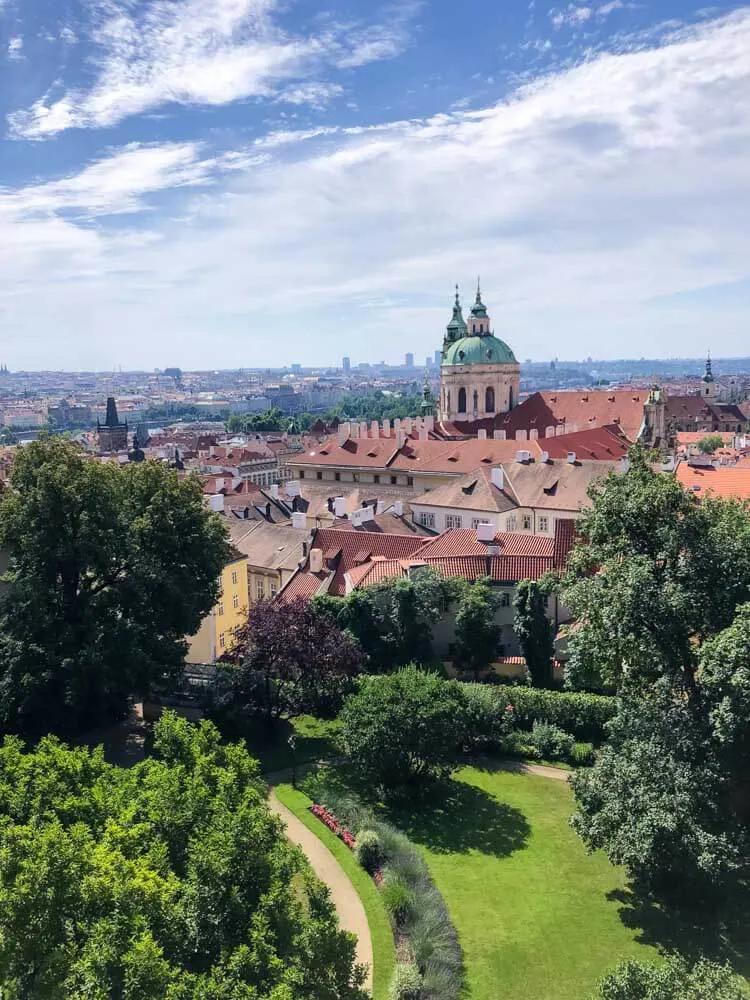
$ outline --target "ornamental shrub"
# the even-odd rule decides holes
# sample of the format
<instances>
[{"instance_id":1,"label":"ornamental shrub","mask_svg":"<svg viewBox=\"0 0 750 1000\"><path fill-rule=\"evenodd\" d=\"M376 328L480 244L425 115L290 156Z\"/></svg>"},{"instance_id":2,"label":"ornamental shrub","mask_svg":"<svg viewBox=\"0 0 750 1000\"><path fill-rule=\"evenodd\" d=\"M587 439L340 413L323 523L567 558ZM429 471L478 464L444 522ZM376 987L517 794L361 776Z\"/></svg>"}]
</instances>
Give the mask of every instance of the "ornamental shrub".
<instances>
[{"instance_id":1,"label":"ornamental shrub","mask_svg":"<svg viewBox=\"0 0 750 1000\"><path fill-rule=\"evenodd\" d=\"M594 749L593 744L585 742L576 742L573 747L568 762L575 766L590 766L594 760Z\"/></svg>"},{"instance_id":2,"label":"ornamental shrub","mask_svg":"<svg viewBox=\"0 0 750 1000\"><path fill-rule=\"evenodd\" d=\"M556 760L568 760L573 752L574 742L573 736L551 723L542 721L535 721L529 738L537 756L541 759Z\"/></svg>"},{"instance_id":3,"label":"ornamental shrub","mask_svg":"<svg viewBox=\"0 0 750 1000\"><path fill-rule=\"evenodd\" d=\"M403 925L411 914L413 906L413 897L405 881L396 873L388 872L385 877L382 890L383 903L387 911L397 925Z\"/></svg>"},{"instance_id":4,"label":"ornamental shrub","mask_svg":"<svg viewBox=\"0 0 750 1000\"><path fill-rule=\"evenodd\" d=\"M597 745L607 738L607 724L616 714L616 698L612 696L577 692L565 692L516 686L516 687L503 686L495 688L500 710L510 704L514 711L515 724L521 729L531 729L536 720L550 722L570 733L578 740L589 741Z\"/></svg>"},{"instance_id":5,"label":"ornamental shrub","mask_svg":"<svg viewBox=\"0 0 750 1000\"><path fill-rule=\"evenodd\" d=\"M422 996L422 976L416 966L412 963L398 963L394 971L389 993L389 1000L419 1000Z\"/></svg>"},{"instance_id":6,"label":"ornamental shrub","mask_svg":"<svg viewBox=\"0 0 750 1000\"><path fill-rule=\"evenodd\" d=\"M382 863L384 859L384 853L380 839L377 833L371 830L363 830L357 834L356 840L355 853L358 863L371 875Z\"/></svg>"},{"instance_id":7,"label":"ornamental shrub","mask_svg":"<svg viewBox=\"0 0 750 1000\"><path fill-rule=\"evenodd\" d=\"M496 747L500 744L504 736L512 729L515 713L511 705L504 703L499 699L497 689L489 685L475 682L461 684L466 703L465 712L465 747L470 750L483 750Z\"/></svg>"}]
</instances>

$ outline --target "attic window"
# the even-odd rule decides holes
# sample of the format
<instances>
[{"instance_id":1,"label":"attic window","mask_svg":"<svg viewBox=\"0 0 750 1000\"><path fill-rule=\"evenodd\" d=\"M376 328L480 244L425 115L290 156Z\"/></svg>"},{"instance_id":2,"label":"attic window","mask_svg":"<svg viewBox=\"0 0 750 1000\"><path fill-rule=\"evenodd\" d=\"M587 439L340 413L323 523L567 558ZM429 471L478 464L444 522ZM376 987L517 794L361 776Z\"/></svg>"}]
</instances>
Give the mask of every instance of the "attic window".
<instances>
[{"instance_id":1,"label":"attic window","mask_svg":"<svg viewBox=\"0 0 750 1000\"><path fill-rule=\"evenodd\" d=\"M465 358L465 352L462 350L458 352L459 359L462 360Z\"/></svg>"},{"instance_id":2,"label":"attic window","mask_svg":"<svg viewBox=\"0 0 750 1000\"><path fill-rule=\"evenodd\" d=\"M321 449L319 453L321 455L328 455L329 453L329 451L325 449Z\"/></svg>"},{"instance_id":3,"label":"attic window","mask_svg":"<svg viewBox=\"0 0 750 1000\"><path fill-rule=\"evenodd\" d=\"M360 565L365 563L369 560L371 555L371 551L362 549L356 553L353 560L355 565Z\"/></svg>"},{"instance_id":4,"label":"attic window","mask_svg":"<svg viewBox=\"0 0 750 1000\"><path fill-rule=\"evenodd\" d=\"M587 395L582 397L581 402L586 403L589 401L589 396Z\"/></svg>"},{"instance_id":5,"label":"attic window","mask_svg":"<svg viewBox=\"0 0 750 1000\"><path fill-rule=\"evenodd\" d=\"M370 450L367 454L368 457L377 457L377 453L378 452Z\"/></svg>"},{"instance_id":6,"label":"attic window","mask_svg":"<svg viewBox=\"0 0 750 1000\"><path fill-rule=\"evenodd\" d=\"M459 459L459 456L454 453L449 456L448 455L447 461L456 463Z\"/></svg>"},{"instance_id":7,"label":"attic window","mask_svg":"<svg viewBox=\"0 0 750 1000\"><path fill-rule=\"evenodd\" d=\"M466 495L472 495L477 485L478 481L476 480L464 487L462 487L462 492Z\"/></svg>"},{"instance_id":8,"label":"attic window","mask_svg":"<svg viewBox=\"0 0 750 1000\"><path fill-rule=\"evenodd\" d=\"M608 396L608 402L614 402L615 400L615 396L613 395Z\"/></svg>"},{"instance_id":9,"label":"attic window","mask_svg":"<svg viewBox=\"0 0 750 1000\"><path fill-rule=\"evenodd\" d=\"M486 353L487 353L487 358L490 359L492 358L493 354L493 353L492 349L488 349Z\"/></svg>"},{"instance_id":10,"label":"attic window","mask_svg":"<svg viewBox=\"0 0 750 1000\"><path fill-rule=\"evenodd\" d=\"M480 461L483 463L488 464L492 464L493 460L492 456L486 455Z\"/></svg>"},{"instance_id":11,"label":"attic window","mask_svg":"<svg viewBox=\"0 0 750 1000\"><path fill-rule=\"evenodd\" d=\"M553 496L556 492L558 481L554 481L551 485L543 488L543 492L547 495Z\"/></svg>"}]
</instances>

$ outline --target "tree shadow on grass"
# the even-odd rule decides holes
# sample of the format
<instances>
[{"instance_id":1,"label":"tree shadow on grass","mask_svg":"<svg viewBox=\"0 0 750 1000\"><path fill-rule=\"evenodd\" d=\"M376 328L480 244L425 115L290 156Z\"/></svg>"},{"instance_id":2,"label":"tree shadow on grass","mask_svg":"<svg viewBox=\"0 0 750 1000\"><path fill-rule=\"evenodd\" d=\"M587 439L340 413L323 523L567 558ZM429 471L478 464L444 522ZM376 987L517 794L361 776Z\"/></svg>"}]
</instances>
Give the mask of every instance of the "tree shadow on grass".
<instances>
[{"instance_id":1,"label":"tree shadow on grass","mask_svg":"<svg viewBox=\"0 0 750 1000\"><path fill-rule=\"evenodd\" d=\"M438 853L465 853L473 849L482 853L502 857L524 848L530 834L530 826L524 814L514 807L498 801L480 788L455 780L437 784L430 794L415 801L393 805L388 811L388 818L413 840Z\"/></svg>"},{"instance_id":2,"label":"tree shadow on grass","mask_svg":"<svg viewBox=\"0 0 750 1000\"><path fill-rule=\"evenodd\" d=\"M704 957L723 963L729 963L741 976L750 977L750 898L746 890L737 890L720 905L711 903L700 906L680 906L668 904L634 887L610 891L607 898L620 904L619 916L624 925L638 932L637 941L654 946L664 953L679 953L692 962Z\"/></svg>"}]
</instances>

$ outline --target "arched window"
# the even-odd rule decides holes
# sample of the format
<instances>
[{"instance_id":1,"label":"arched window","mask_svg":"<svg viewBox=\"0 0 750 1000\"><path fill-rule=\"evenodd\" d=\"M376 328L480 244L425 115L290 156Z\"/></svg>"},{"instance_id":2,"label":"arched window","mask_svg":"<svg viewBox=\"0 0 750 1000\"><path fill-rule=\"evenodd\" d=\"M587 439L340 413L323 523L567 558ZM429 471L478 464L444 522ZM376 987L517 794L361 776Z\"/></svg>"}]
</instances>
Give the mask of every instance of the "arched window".
<instances>
[{"instance_id":1,"label":"arched window","mask_svg":"<svg viewBox=\"0 0 750 1000\"><path fill-rule=\"evenodd\" d=\"M458 413L465 413L467 401L466 400L466 390L463 386L459 389L458 400Z\"/></svg>"},{"instance_id":2,"label":"arched window","mask_svg":"<svg viewBox=\"0 0 750 1000\"><path fill-rule=\"evenodd\" d=\"M477 412L478 408L478 394L477 390L474 390L473 395L473 409L475 413Z\"/></svg>"},{"instance_id":3,"label":"arched window","mask_svg":"<svg viewBox=\"0 0 750 1000\"><path fill-rule=\"evenodd\" d=\"M451 395L450 390L448 390L447 395L447 404L446 411L449 415L450 414L451 408Z\"/></svg>"},{"instance_id":4,"label":"arched window","mask_svg":"<svg viewBox=\"0 0 750 1000\"><path fill-rule=\"evenodd\" d=\"M513 409L514 405L514 396L513 387L511 384L509 391L509 409Z\"/></svg>"},{"instance_id":5,"label":"arched window","mask_svg":"<svg viewBox=\"0 0 750 1000\"><path fill-rule=\"evenodd\" d=\"M494 389L491 387L487 387L485 394L485 413L494 413L495 409L495 398Z\"/></svg>"}]
</instances>

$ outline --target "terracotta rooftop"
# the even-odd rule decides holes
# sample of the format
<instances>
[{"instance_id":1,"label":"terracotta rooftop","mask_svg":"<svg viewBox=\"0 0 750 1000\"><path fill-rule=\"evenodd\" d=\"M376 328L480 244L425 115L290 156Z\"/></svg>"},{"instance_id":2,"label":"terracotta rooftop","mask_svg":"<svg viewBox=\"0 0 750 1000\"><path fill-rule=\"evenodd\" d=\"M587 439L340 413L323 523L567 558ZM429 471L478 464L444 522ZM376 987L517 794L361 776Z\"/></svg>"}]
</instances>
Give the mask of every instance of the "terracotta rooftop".
<instances>
[{"instance_id":1,"label":"terracotta rooftop","mask_svg":"<svg viewBox=\"0 0 750 1000\"><path fill-rule=\"evenodd\" d=\"M692 492L698 497L711 493L718 497L742 499L746 501L750 500L750 469L743 467L735 467L691 466L684 462L680 462L677 467L676 474L677 480L687 489Z\"/></svg>"}]
</instances>

